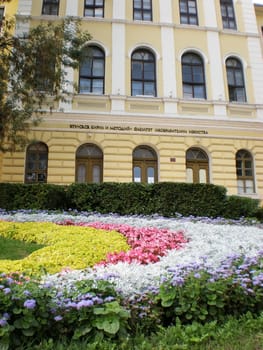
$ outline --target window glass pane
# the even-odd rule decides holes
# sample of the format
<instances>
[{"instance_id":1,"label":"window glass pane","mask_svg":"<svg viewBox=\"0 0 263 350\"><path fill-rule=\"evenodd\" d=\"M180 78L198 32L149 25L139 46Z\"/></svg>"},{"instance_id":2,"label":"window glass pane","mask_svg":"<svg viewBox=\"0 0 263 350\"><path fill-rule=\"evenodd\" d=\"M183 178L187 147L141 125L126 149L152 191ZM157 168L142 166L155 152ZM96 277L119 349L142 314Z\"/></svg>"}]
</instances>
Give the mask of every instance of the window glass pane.
<instances>
[{"instance_id":1,"label":"window glass pane","mask_svg":"<svg viewBox=\"0 0 263 350\"><path fill-rule=\"evenodd\" d=\"M95 9L95 17L103 17L103 9L97 8L99 9Z\"/></svg>"},{"instance_id":2,"label":"window glass pane","mask_svg":"<svg viewBox=\"0 0 263 350\"><path fill-rule=\"evenodd\" d=\"M252 180L245 180L245 191L247 194L251 194L254 193L254 184Z\"/></svg>"},{"instance_id":3,"label":"window glass pane","mask_svg":"<svg viewBox=\"0 0 263 350\"><path fill-rule=\"evenodd\" d=\"M143 8L146 9L150 10L151 8L151 0L144 0L143 3Z\"/></svg>"},{"instance_id":4,"label":"window glass pane","mask_svg":"<svg viewBox=\"0 0 263 350\"><path fill-rule=\"evenodd\" d=\"M194 97L197 98L205 98L205 94L204 87L202 86L196 85L198 86L193 86L194 90Z\"/></svg>"},{"instance_id":5,"label":"window glass pane","mask_svg":"<svg viewBox=\"0 0 263 350\"><path fill-rule=\"evenodd\" d=\"M132 85L132 96L141 95L143 95L143 83L141 82L133 82Z\"/></svg>"},{"instance_id":6,"label":"window glass pane","mask_svg":"<svg viewBox=\"0 0 263 350\"><path fill-rule=\"evenodd\" d=\"M149 79L154 80L154 75L155 77L154 70L154 63L144 63L144 79Z\"/></svg>"},{"instance_id":7,"label":"window glass pane","mask_svg":"<svg viewBox=\"0 0 263 350\"><path fill-rule=\"evenodd\" d=\"M139 167L134 167L133 172L134 182L141 182L141 168Z\"/></svg>"},{"instance_id":8,"label":"window glass pane","mask_svg":"<svg viewBox=\"0 0 263 350\"><path fill-rule=\"evenodd\" d=\"M204 169L199 169L199 183L207 183L207 181L206 170Z\"/></svg>"},{"instance_id":9,"label":"window glass pane","mask_svg":"<svg viewBox=\"0 0 263 350\"><path fill-rule=\"evenodd\" d=\"M93 76L104 76L104 61L99 59L100 60L94 60L93 67Z\"/></svg>"},{"instance_id":10,"label":"window glass pane","mask_svg":"<svg viewBox=\"0 0 263 350\"><path fill-rule=\"evenodd\" d=\"M228 27L232 29L235 29L236 27L235 21L230 20L228 23L229 23Z\"/></svg>"},{"instance_id":11,"label":"window glass pane","mask_svg":"<svg viewBox=\"0 0 263 350\"><path fill-rule=\"evenodd\" d=\"M80 183L85 183L86 181L86 168L84 164L80 164L79 166L78 164L77 173L77 182Z\"/></svg>"},{"instance_id":12,"label":"window glass pane","mask_svg":"<svg viewBox=\"0 0 263 350\"><path fill-rule=\"evenodd\" d=\"M152 167L148 167L147 170L147 183L151 184L154 183L154 168Z\"/></svg>"},{"instance_id":13,"label":"window glass pane","mask_svg":"<svg viewBox=\"0 0 263 350\"><path fill-rule=\"evenodd\" d=\"M193 169L191 168L187 168L186 171L186 182L189 183L193 183Z\"/></svg>"},{"instance_id":14,"label":"window glass pane","mask_svg":"<svg viewBox=\"0 0 263 350\"><path fill-rule=\"evenodd\" d=\"M232 69L227 69L227 74L228 84L231 85L235 85L234 73Z\"/></svg>"},{"instance_id":15,"label":"window glass pane","mask_svg":"<svg viewBox=\"0 0 263 350\"><path fill-rule=\"evenodd\" d=\"M236 100L240 102L246 102L246 98L245 91L243 88L237 88L236 91Z\"/></svg>"},{"instance_id":16,"label":"window glass pane","mask_svg":"<svg viewBox=\"0 0 263 350\"><path fill-rule=\"evenodd\" d=\"M142 79L143 77L143 67L142 63L138 62L132 62L132 79Z\"/></svg>"},{"instance_id":17,"label":"window glass pane","mask_svg":"<svg viewBox=\"0 0 263 350\"><path fill-rule=\"evenodd\" d=\"M96 93L103 94L103 80L101 79L95 79L97 80L93 80L93 87L92 92Z\"/></svg>"},{"instance_id":18,"label":"window glass pane","mask_svg":"<svg viewBox=\"0 0 263 350\"><path fill-rule=\"evenodd\" d=\"M182 25L183 24L188 24L188 16L184 15L181 15L180 20Z\"/></svg>"},{"instance_id":19,"label":"window glass pane","mask_svg":"<svg viewBox=\"0 0 263 350\"><path fill-rule=\"evenodd\" d=\"M85 17L93 17L93 9L85 9L84 14Z\"/></svg>"},{"instance_id":20,"label":"window glass pane","mask_svg":"<svg viewBox=\"0 0 263 350\"><path fill-rule=\"evenodd\" d=\"M243 182L242 180L238 180L237 182L237 186L238 192L239 194L243 194L244 193Z\"/></svg>"},{"instance_id":21,"label":"window glass pane","mask_svg":"<svg viewBox=\"0 0 263 350\"><path fill-rule=\"evenodd\" d=\"M148 95L155 96L155 84L150 82L146 82L145 84L144 82L144 95Z\"/></svg>"},{"instance_id":22,"label":"window glass pane","mask_svg":"<svg viewBox=\"0 0 263 350\"><path fill-rule=\"evenodd\" d=\"M92 179L93 183L100 183L101 173L101 169L99 165L94 165L92 171Z\"/></svg>"},{"instance_id":23,"label":"window glass pane","mask_svg":"<svg viewBox=\"0 0 263 350\"><path fill-rule=\"evenodd\" d=\"M227 8L227 14L229 18L234 18L234 10L232 6L233 5L228 5Z\"/></svg>"},{"instance_id":24,"label":"window glass pane","mask_svg":"<svg viewBox=\"0 0 263 350\"><path fill-rule=\"evenodd\" d=\"M89 58L88 58L81 64L80 69L80 75L89 76L91 75L92 64L92 60Z\"/></svg>"},{"instance_id":25,"label":"window glass pane","mask_svg":"<svg viewBox=\"0 0 263 350\"><path fill-rule=\"evenodd\" d=\"M184 65L182 66L183 80L185 82L192 82L192 70L190 66L188 65Z\"/></svg>"},{"instance_id":26,"label":"window glass pane","mask_svg":"<svg viewBox=\"0 0 263 350\"><path fill-rule=\"evenodd\" d=\"M189 19L189 24L197 24L198 22L197 21L197 17L195 17L191 16Z\"/></svg>"},{"instance_id":27,"label":"window glass pane","mask_svg":"<svg viewBox=\"0 0 263 350\"><path fill-rule=\"evenodd\" d=\"M202 67L194 67L193 72L193 82L198 83L203 83L203 71Z\"/></svg>"},{"instance_id":28,"label":"window glass pane","mask_svg":"<svg viewBox=\"0 0 263 350\"><path fill-rule=\"evenodd\" d=\"M222 17L226 17L227 13L226 12L226 7L223 5L221 5L221 11Z\"/></svg>"},{"instance_id":29,"label":"window glass pane","mask_svg":"<svg viewBox=\"0 0 263 350\"><path fill-rule=\"evenodd\" d=\"M243 75L242 71L238 70L235 71L236 85L243 85Z\"/></svg>"},{"instance_id":30,"label":"window glass pane","mask_svg":"<svg viewBox=\"0 0 263 350\"><path fill-rule=\"evenodd\" d=\"M184 98L191 98L193 97L193 93L192 86L185 84L183 86L183 94Z\"/></svg>"},{"instance_id":31,"label":"window glass pane","mask_svg":"<svg viewBox=\"0 0 263 350\"><path fill-rule=\"evenodd\" d=\"M197 12L196 5L195 1L189 1L189 13L192 14L196 14Z\"/></svg>"},{"instance_id":32,"label":"window glass pane","mask_svg":"<svg viewBox=\"0 0 263 350\"><path fill-rule=\"evenodd\" d=\"M144 11L143 20L147 21L151 21L152 19L151 12L147 11L148 12Z\"/></svg>"},{"instance_id":33,"label":"window glass pane","mask_svg":"<svg viewBox=\"0 0 263 350\"><path fill-rule=\"evenodd\" d=\"M91 80L89 79L80 79L79 88L80 93L86 93L91 92Z\"/></svg>"},{"instance_id":34,"label":"window glass pane","mask_svg":"<svg viewBox=\"0 0 263 350\"><path fill-rule=\"evenodd\" d=\"M137 20L142 20L142 15L141 11L137 10L135 10L134 13L134 19Z\"/></svg>"}]
</instances>

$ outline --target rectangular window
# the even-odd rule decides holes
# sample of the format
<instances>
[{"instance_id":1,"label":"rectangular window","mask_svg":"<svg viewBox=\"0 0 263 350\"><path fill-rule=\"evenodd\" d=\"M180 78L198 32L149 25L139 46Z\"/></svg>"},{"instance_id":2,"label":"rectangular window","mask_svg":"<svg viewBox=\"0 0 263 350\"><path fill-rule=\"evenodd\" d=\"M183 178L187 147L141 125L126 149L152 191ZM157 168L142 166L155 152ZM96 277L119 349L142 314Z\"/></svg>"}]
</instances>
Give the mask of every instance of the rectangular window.
<instances>
[{"instance_id":1,"label":"rectangular window","mask_svg":"<svg viewBox=\"0 0 263 350\"><path fill-rule=\"evenodd\" d=\"M104 0L85 0L84 7L84 17L98 17L103 18L104 16Z\"/></svg>"},{"instance_id":2,"label":"rectangular window","mask_svg":"<svg viewBox=\"0 0 263 350\"><path fill-rule=\"evenodd\" d=\"M42 13L42 15L52 15L57 16L59 12L59 0L43 0Z\"/></svg>"},{"instance_id":3,"label":"rectangular window","mask_svg":"<svg viewBox=\"0 0 263 350\"><path fill-rule=\"evenodd\" d=\"M232 0L221 0L220 3L223 28L228 29L236 29L236 24L234 8Z\"/></svg>"},{"instance_id":4,"label":"rectangular window","mask_svg":"<svg viewBox=\"0 0 263 350\"><path fill-rule=\"evenodd\" d=\"M1 30L4 18L4 14L5 8L4 7L0 7L0 28Z\"/></svg>"},{"instance_id":5,"label":"rectangular window","mask_svg":"<svg viewBox=\"0 0 263 350\"><path fill-rule=\"evenodd\" d=\"M133 19L135 20L152 21L152 0L133 0Z\"/></svg>"},{"instance_id":6,"label":"rectangular window","mask_svg":"<svg viewBox=\"0 0 263 350\"><path fill-rule=\"evenodd\" d=\"M196 0L180 0L180 23L183 24L198 25L198 16L197 9Z\"/></svg>"}]
</instances>

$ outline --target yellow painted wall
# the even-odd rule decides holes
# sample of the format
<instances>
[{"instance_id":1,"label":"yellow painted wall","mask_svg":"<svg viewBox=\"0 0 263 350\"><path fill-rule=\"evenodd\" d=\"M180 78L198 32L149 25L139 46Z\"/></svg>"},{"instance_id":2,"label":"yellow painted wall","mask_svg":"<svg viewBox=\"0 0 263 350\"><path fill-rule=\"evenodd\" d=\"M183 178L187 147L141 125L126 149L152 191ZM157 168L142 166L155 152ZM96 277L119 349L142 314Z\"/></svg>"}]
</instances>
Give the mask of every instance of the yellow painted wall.
<instances>
[{"instance_id":1,"label":"yellow painted wall","mask_svg":"<svg viewBox=\"0 0 263 350\"><path fill-rule=\"evenodd\" d=\"M160 0L153 0L153 22L133 21L132 0L126 0L125 5L125 20L116 21L112 20L112 1L105 1L105 19L83 18L82 28L89 31L93 38L90 42L101 46L106 53L105 80L105 95L75 95L71 108L64 113L58 112L44 116L42 124L32 130L31 137L47 144L49 149L48 170L48 183L67 184L75 182L75 161L76 151L80 145L91 142L102 149L104 157L103 181L132 182L132 152L138 145L147 145L153 148L158 156L158 181L186 181L186 166L185 153L189 147L199 147L207 153L209 160L210 182L227 187L229 194L237 194L235 154L239 149L246 149L253 155L256 189L255 197L263 199L263 123L257 116L258 108L255 103L247 35L243 33L245 29L243 9L239 1L235 2L236 17L238 30L234 32L222 30L219 1L215 1L218 27L212 30L218 34L221 54L220 59L226 97L228 89L224 61L231 53L242 59L248 103L240 104L230 104L227 97L225 101L213 101L213 73L210 69L209 47L207 33L209 29L205 27L205 17L202 11L202 1L197 1L199 26L181 26L178 1L172 1L172 15L173 23L164 25L173 31L174 39L176 82L176 98L163 97L165 83L162 78L163 71L162 42L160 16ZM131 52L139 46L151 48L156 57L157 89L157 98L149 97L131 97ZM204 60L207 95L207 100L183 100L182 86L181 55L187 50L193 50L199 53ZM112 71L112 25L122 23L125 28L125 94L121 96L112 96L112 84L114 77ZM24 182L26 151L0 156L0 182ZM32 1L32 25L48 19L48 16L41 18L42 1ZM263 9L259 7L256 12L259 30L263 25ZM119 111L113 110L112 105L119 98L123 103L123 109ZM61 0L59 16L64 16L66 11L66 1ZM78 5L78 16L83 16L84 0L79 0ZM216 114L219 107L226 110L226 115ZM174 109L167 113L167 103L171 103ZM74 80L78 83L78 72L74 71ZM121 127L127 127L130 131L124 131ZM52 16L52 21L60 18ZM170 130L179 130L178 133Z\"/></svg>"}]
</instances>

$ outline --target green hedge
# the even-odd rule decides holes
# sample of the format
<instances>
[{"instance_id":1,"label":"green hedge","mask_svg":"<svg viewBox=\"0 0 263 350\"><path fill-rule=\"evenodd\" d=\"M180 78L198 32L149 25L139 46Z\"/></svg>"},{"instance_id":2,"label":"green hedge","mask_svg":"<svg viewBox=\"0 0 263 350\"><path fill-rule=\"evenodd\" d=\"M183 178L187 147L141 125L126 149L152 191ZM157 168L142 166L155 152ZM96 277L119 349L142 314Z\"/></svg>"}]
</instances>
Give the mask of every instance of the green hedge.
<instances>
[{"instance_id":1,"label":"green hedge","mask_svg":"<svg viewBox=\"0 0 263 350\"><path fill-rule=\"evenodd\" d=\"M236 219L242 217L256 217L263 221L263 208L259 208L259 201L254 199L236 196L227 196L225 187L209 184L194 184L167 182L146 185L139 183L105 183L100 184L73 184L66 186L46 184L18 184L0 183L0 208L8 210L29 209L52 210L67 210L90 211L104 213L117 213L123 215L129 215L133 214L142 215L158 214L168 217L173 217L178 215L189 216L226 217L224 218Z\"/></svg>"},{"instance_id":2,"label":"green hedge","mask_svg":"<svg viewBox=\"0 0 263 350\"><path fill-rule=\"evenodd\" d=\"M29 209L39 209L46 210L63 209L67 209L66 200L66 194L65 187L56 185L44 184L16 184L0 183L0 208L8 210Z\"/></svg>"}]
</instances>

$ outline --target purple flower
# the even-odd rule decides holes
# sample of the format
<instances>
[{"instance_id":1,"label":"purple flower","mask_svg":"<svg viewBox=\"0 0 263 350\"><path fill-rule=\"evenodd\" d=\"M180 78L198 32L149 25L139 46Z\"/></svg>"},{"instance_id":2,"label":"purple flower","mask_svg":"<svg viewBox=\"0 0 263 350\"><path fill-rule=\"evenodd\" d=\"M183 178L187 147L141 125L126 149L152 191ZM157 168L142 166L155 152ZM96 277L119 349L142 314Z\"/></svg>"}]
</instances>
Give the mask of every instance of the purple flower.
<instances>
[{"instance_id":1,"label":"purple flower","mask_svg":"<svg viewBox=\"0 0 263 350\"><path fill-rule=\"evenodd\" d=\"M24 295L29 296L32 294L27 290L26 289L23 293Z\"/></svg>"},{"instance_id":2,"label":"purple flower","mask_svg":"<svg viewBox=\"0 0 263 350\"><path fill-rule=\"evenodd\" d=\"M6 295L11 293L11 289L9 288L4 288L3 291L5 295Z\"/></svg>"},{"instance_id":3,"label":"purple flower","mask_svg":"<svg viewBox=\"0 0 263 350\"><path fill-rule=\"evenodd\" d=\"M62 320L64 318L60 315L58 315L54 317L54 320L57 321L57 322Z\"/></svg>"},{"instance_id":4,"label":"purple flower","mask_svg":"<svg viewBox=\"0 0 263 350\"><path fill-rule=\"evenodd\" d=\"M0 326L3 327L7 325L8 324L5 318L1 318L3 319L0 319Z\"/></svg>"},{"instance_id":5,"label":"purple flower","mask_svg":"<svg viewBox=\"0 0 263 350\"><path fill-rule=\"evenodd\" d=\"M24 307L28 309L34 309L36 306L36 301L33 299L29 299L24 302Z\"/></svg>"},{"instance_id":6,"label":"purple flower","mask_svg":"<svg viewBox=\"0 0 263 350\"><path fill-rule=\"evenodd\" d=\"M84 300L80 301L77 305L77 309L79 309L85 307L90 307L94 305L93 301L89 300Z\"/></svg>"}]
</instances>

